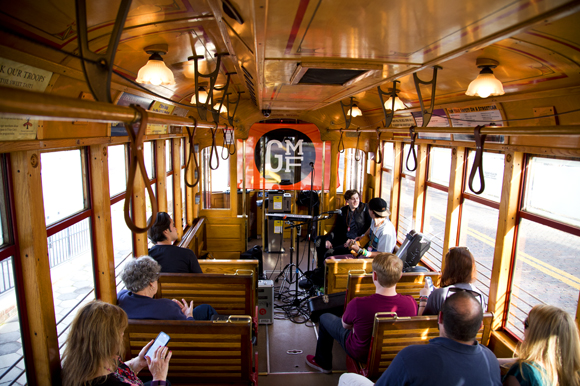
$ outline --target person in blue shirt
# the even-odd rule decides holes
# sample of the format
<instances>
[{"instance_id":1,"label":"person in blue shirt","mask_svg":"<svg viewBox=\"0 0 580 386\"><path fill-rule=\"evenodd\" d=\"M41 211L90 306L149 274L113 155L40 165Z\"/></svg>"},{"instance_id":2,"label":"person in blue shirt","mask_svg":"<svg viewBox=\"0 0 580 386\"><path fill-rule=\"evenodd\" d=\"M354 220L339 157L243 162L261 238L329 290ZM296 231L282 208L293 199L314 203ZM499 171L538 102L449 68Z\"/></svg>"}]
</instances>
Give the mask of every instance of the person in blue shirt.
<instances>
[{"instance_id":1,"label":"person in blue shirt","mask_svg":"<svg viewBox=\"0 0 580 386\"><path fill-rule=\"evenodd\" d=\"M194 308L193 300L188 304L183 298L181 302L175 299L171 300L167 299L153 299L158 289L158 278L162 267L152 258L148 256L143 256L127 262L124 268L121 277L127 289L120 291L118 295L118 304L127 314L130 319L182 320L211 320L212 316L218 313L209 305L201 305Z\"/></svg>"},{"instance_id":2,"label":"person in blue shirt","mask_svg":"<svg viewBox=\"0 0 580 386\"><path fill-rule=\"evenodd\" d=\"M377 381L376 386L407 385L459 385L482 386L501 386L500 368L498 361L494 354L488 348L476 342L476 336L482 325L483 317L483 310L479 301L471 294L465 291L458 291L446 299L440 311L438 321L440 336L430 340L428 345L415 345L407 347L400 351L386 370Z\"/></svg>"}]
</instances>

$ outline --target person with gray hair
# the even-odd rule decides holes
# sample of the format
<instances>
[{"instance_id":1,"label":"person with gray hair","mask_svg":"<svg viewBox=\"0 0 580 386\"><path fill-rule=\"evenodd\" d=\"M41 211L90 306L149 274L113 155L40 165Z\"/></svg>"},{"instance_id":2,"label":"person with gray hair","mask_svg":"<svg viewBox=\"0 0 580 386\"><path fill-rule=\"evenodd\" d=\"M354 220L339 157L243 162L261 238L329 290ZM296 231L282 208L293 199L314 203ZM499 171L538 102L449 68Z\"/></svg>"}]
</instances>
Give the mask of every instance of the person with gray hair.
<instances>
[{"instance_id":1,"label":"person with gray hair","mask_svg":"<svg viewBox=\"0 0 580 386\"><path fill-rule=\"evenodd\" d=\"M218 313L209 305L201 305L194 308L193 300L188 304L183 298L181 303L175 299L171 300L167 299L153 299L158 289L158 280L161 270L161 266L152 258L148 256L143 256L127 262L124 268L121 277L127 289L120 291L118 295L118 304L127 314L129 319L183 320L211 320L212 316Z\"/></svg>"}]
</instances>

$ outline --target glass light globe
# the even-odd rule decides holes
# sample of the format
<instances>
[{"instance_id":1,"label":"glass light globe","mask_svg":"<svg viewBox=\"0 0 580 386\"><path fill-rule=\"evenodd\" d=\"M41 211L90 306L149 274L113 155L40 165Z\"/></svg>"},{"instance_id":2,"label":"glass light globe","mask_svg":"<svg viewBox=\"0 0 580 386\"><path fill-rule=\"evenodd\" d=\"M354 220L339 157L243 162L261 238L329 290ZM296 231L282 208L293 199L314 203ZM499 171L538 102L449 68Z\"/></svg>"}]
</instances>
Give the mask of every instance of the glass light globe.
<instances>
[{"instance_id":1,"label":"glass light globe","mask_svg":"<svg viewBox=\"0 0 580 386\"><path fill-rule=\"evenodd\" d=\"M492 71L488 68L484 68L481 72L476 79L471 82L465 94L469 96L478 96L482 98L486 98L490 96L496 96L505 94L502 83L494 76Z\"/></svg>"},{"instance_id":2,"label":"glass light globe","mask_svg":"<svg viewBox=\"0 0 580 386\"><path fill-rule=\"evenodd\" d=\"M362 111L358 107L355 103L350 110L349 108L348 115L352 115L352 117L362 116Z\"/></svg>"},{"instance_id":3,"label":"glass light globe","mask_svg":"<svg viewBox=\"0 0 580 386\"><path fill-rule=\"evenodd\" d=\"M207 90L206 92L205 89L201 88L200 88L198 92L200 104L205 104L207 100L208 96ZM196 104L196 98L195 93L194 93L191 100L191 104Z\"/></svg>"},{"instance_id":4,"label":"glass light globe","mask_svg":"<svg viewBox=\"0 0 580 386\"><path fill-rule=\"evenodd\" d=\"M395 100L395 104L394 111L406 109L407 108L403 102L401 101L399 97L396 97ZM390 110L391 110L392 106L392 98L390 97L384 104L385 109Z\"/></svg>"},{"instance_id":5,"label":"glass light globe","mask_svg":"<svg viewBox=\"0 0 580 386\"><path fill-rule=\"evenodd\" d=\"M162 60L150 59L145 66L144 66L139 70L136 82L144 84L161 85L174 85L175 83L174 76L170 69L168 68Z\"/></svg>"}]
</instances>

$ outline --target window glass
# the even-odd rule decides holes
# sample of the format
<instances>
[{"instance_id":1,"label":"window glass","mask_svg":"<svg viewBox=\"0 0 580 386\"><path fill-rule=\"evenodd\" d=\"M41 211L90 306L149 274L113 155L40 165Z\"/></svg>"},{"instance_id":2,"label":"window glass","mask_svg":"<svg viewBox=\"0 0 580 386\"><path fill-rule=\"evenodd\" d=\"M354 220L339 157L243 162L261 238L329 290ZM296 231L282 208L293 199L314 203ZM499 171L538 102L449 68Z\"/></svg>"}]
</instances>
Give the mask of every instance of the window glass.
<instances>
[{"instance_id":1,"label":"window glass","mask_svg":"<svg viewBox=\"0 0 580 386\"><path fill-rule=\"evenodd\" d=\"M144 193L146 197L146 220L148 220L152 215L151 199L149 196L148 190L146 189L145 188ZM152 184L151 187L155 197L156 200L157 198L157 188L156 184Z\"/></svg>"},{"instance_id":2,"label":"window glass","mask_svg":"<svg viewBox=\"0 0 580 386\"><path fill-rule=\"evenodd\" d=\"M447 192L428 186L427 188L423 229L423 233L426 238L431 241L430 247L423 258L430 265L437 270L441 271L441 263L443 251L443 245L445 230L445 226L447 206Z\"/></svg>"},{"instance_id":3,"label":"window glass","mask_svg":"<svg viewBox=\"0 0 580 386\"><path fill-rule=\"evenodd\" d=\"M394 144L391 142L386 142L384 143L383 160L383 164L382 162L383 167L392 168L393 168L394 164Z\"/></svg>"},{"instance_id":4,"label":"window glass","mask_svg":"<svg viewBox=\"0 0 580 386\"><path fill-rule=\"evenodd\" d=\"M171 176L167 176L167 190L166 188L167 195L167 212L171 217L171 218L175 220L173 216L174 212L174 205L173 184L173 175L169 175Z\"/></svg>"},{"instance_id":5,"label":"window glass","mask_svg":"<svg viewBox=\"0 0 580 386\"><path fill-rule=\"evenodd\" d=\"M184 230L187 226L186 213L187 213L186 200L186 193L185 174L185 170L183 167L181 170L181 180L182 200L182 227Z\"/></svg>"},{"instance_id":6,"label":"window glass","mask_svg":"<svg viewBox=\"0 0 580 386\"><path fill-rule=\"evenodd\" d=\"M165 145L166 153L166 171L168 172L173 170L172 165L172 142L169 138L169 140L166 140L166 147Z\"/></svg>"},{"instance_id":7,"label":"window glass","mask_svg":"<svg viewBox=\"0 0 580 386\"><path fill-rule=\"evenodd\" d=\"M382 171L381 186L381 198L383 198L387 203L388 208L391 208L391 201L390 203L392 186L393 173L384 170Z\"/></svg>"},{"instance_id":8,"label":"window glass","mask_svg":"<svg viewBox=\"0 0 580 386\"><path fill-rule=\"evenodd\" d=\"M224 148L217 145L217 157L214 150L213 160L211 157L211 147L207 147L201 150L203 184L202 185L203 209L230 208L230 183L229 160L222 160L220 154ZM216 157L219 161L219 165L215 171L210 168L210 158L212 167L217 165Z\"/></svg>"},{"instance_id":9,"label":"window glass","mask_svg":"<svg viewBox=\"0 0 580 386\"><path fill-rule=\"evenodd\" d=\"M580 162L577 161L532 157L528 165L528 173L523 210L575 226L580 227L580 207L577 203L577 197L580 190Z\"/></svg>"},{"instance_id":10,"label":"window glass","mask_svg":"<svg viewBox=\"0 0 580 386\"><path fill-rule=\"evenodd\" d=\"M180 158L181 166L185 166L187 161L186 158L187 158L185 154L186 144L186 139L184 138L182 138L180 144Z\"/></svg>"},{"instance_id":11,"label":"window glass","mask_svg":"<svg viewBox=\"0 0 580 386\"><path fill-rule=\"evenodd\" d=\"M5 170L6 163L5 156L0 153L0 246L10 242L10 235L8 234L9 208L7 204L8 202L8 195L4 188L7 187Z\"/></svg>"},{"instance_id":12,"label":"window glass","mask_svg":"<svg viewBox=\"0 0 580 386\"><path fill-rule=\"evenodd\" d=\"M451 156L452 150L447 148L431 147L429 153L429 181L449 187L449 182L451 163Z\"/></svg>"},{"instance_id":13,"label":"window glass","mask_svg":"<svg viewBox=\"0 0 580 386\"><path fill-rule=\"evenodd\" d=\"M412 219L414 192L415 182L408 178L401 178L401 185L399 209L399 218L398 231L397 233L399 242L403 242L408 232L413 229L414 225Z\"/></svg>"},{"instance_id":14,"label":"window glass","mask_svg":"<svg viewBox=\"0 0 580 386\"><path fill-rule=\"evenodd\" d=\"M79 212L86 208L84 190L81 154L81 150L71 150L58 152L41 153L41 169L43 196L46 225L51 225L71 215Z\"/></svg>"},{"instance_id":15,"label":"window glass","mask_svg":"<svg viewBox=\"0 0 580 386\"><path fill-rule=\"evenodd\" d=\"M110 196L112 197L126 190L126 158L125 145L108 146L108 163Z\"/></svg>"},{"instance_id":16,"label":"window glass","mask_svg":"<svg viewBox=\"0 0 580 386\"><path fill-rule=\"evenodd\" d=\"M559 307L575 316L578 304L578 292L580 288L580 265L577 260L580 255L580 237L537 223L523 219L519 225L515 264L512 279L508 318L506 328L523 339L523 322L533 306L539 304L549 304Z\"/></svg>"},{"instance_id":17,"label":"window glass","mask_svg":"<svg viewBox=\"0 0 580 386\"><path fill-rule=\"evenodd\" d=\"M345 190L355 189L362 193L364 184L365 176L365 165L366 157L364 152L356 149L349 148L345 150L346 158L346 167L345 186Z\"/></svg>"},{"instance_id":18,"label":"window glass","mask_svg":"<svg viewBox=\"0 0 580 386\"><path fill-rule=\"evenodd\" d=\"M415 171L410 171L407 167L407 165L412 168L416 168L416 162L419 162L413 158L413 154L410 155L408 161L408 165L407 162L407 157L410 151L410 146L411 145L407 144L405 145L404 146L404 157L402 161L403 163L403 173L406 174L410 175L415 176ZM414 146L415 150L415 155L419 156L418 155L418 149L417 145Z\"/></svg>"},{"instance_id":19,"label":"window glass","mask_svg":"<svg viewBox=\"0 0 580 386\"><path fill-rule=\"evenodd\" d=\"M152 147L154 144L153 140L149 142L145 142L144 145L144 162L148 177L151 179L155 178L155 169L153 166L153 152Z\"/></svg>"},{"instance_id":20,"label":"window glass","mask_svg":"<svg viewBox=\"0 0 580 386\"><path fill-rule=\"evenodd\" d=\"M22 341L19 319L19 311L16 297L14 272L13 265L13 256L0 261L0 311L3 311L0 315L0 385L26 385L27 381L25 371L25 366L23 354Z\"/></svg>"},{"instance_id":21,"label":"window glass","mask_svg":"<svg viewBox=\"0 0 580 386\"><path fill-rule=\"evenodd\" d=\"M344 178L345 158L345 154L346 150L342 153L338 153L338 172L337 185L338 183L337 190L336 189L338 195L338 193L342 193L345 191L344 186Z\"/></svg>"},{"instance_id":22,"label":"window glass","mask_svg":"<svg viewBox=\"0 0 580 386\"><path fill-rule=\"evenodd\" d=\"M59 345L62 354L65 341L69 331L68 327L76 314L73 310L86 303L95 299L93 262L91 244L90 218L87 218L47 238L48 252L57 330Z\"/></svg>"},{"instance_id":23,"label":"window glass","mask_svg":"<svg viewBox=\"0 0 580 386\"><path fill-rule=\"evenodd\" d=\"M124 288L124 286L120 278L120 273L122 272L124 265L132 255L132 233L125 223L124 214L124 205L125 199L111 205L111 216L112 226L113 242L115 266L115 274L117 285L117 292Z\"/></svg>"},{"instance_id":24,"label":"window glass","mask_svg":"<svg viewBox=\"0 0 580 386\"><path fill-rule=\"evenodd\" d=\"M493 208L466 199L463 204L459 246L465 246L469 248L475 259L477 268L477 282L474 284L483 292L486 299L488 298L496 235L499 211Z\"/></svg>"},{"instance_id":25,"label":"window glass","mask_svg":"<svg viewBox=\"0 0 580 386\"><path fill-rule=\"evenodd\" d=\"M485 185L485 189L479 196L496 202L500 202L503 181L504 161L504 155L495 153L483 152L483 172ZM465 192L468 193L472 193L468 186L469 178L475 157L476 151L469 151L468 160L468 166L467 170ZM480 189L480 185L479 170L477 170L473 182L473 187L476 191Z\"/></svg>"}]
</instances>

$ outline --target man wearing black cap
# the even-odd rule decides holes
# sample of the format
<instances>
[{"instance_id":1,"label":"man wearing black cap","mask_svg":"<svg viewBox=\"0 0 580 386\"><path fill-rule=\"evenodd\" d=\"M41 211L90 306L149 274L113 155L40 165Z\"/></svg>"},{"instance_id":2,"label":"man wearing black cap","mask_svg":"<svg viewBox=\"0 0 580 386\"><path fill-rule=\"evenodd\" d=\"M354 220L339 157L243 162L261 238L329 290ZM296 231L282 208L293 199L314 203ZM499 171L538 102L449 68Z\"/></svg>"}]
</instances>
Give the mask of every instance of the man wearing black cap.
<instances>
[{"instance_id":1,"label":"man wearing black cap","mask_svg":"<svg viewBox=\"0 0 580 386\"><path fill-rule=\"evenodd\" d=\"M358 253L358 257L363 258L373 258L379 253L383 252L392 253L395 247L397 238L396 231L393 225L387 217L391 214L387 209L387 203L381 198L373 198L368 202L369 211L372 221L370 228L362 237L350 240L345 244ZM370 238L366 246L360 246L355 242L366 236Z\"/></svg>"}]
</instances>

